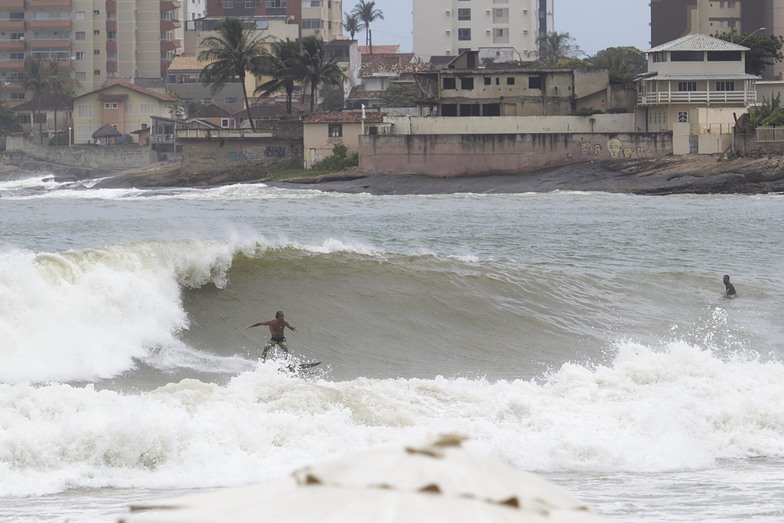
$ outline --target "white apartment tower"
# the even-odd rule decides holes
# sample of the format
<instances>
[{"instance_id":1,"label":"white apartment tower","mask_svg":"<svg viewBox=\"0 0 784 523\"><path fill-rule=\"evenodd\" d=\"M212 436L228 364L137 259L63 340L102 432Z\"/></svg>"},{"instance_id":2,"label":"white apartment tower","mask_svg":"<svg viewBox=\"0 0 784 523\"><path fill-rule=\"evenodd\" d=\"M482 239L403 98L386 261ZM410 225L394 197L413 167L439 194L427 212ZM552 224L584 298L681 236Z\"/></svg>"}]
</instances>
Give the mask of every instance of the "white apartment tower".
<instances>
[{"instance_id":1,"label":"white apartment tower","mask_svg":"<svg viewBox=\"0 0 784 523\"><path fill-rule=\"evenodd\" d=\"M538 59L538 40L541 33L552 29L552 10L553 0L413 0L413 50L416 55L426 60L432 56L457 55L466 50L475 50L487 53L487 49L512 50L514 60L532 61Z\"/></svg>"}]
</instances>

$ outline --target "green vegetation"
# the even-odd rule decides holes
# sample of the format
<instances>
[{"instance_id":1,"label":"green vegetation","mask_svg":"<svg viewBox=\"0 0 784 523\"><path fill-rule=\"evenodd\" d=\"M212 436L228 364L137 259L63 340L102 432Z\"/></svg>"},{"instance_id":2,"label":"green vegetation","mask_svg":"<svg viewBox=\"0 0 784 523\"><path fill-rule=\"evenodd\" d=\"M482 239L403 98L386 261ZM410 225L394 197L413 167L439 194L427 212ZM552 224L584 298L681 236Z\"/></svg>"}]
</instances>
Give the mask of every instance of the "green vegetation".
<instances>
[{"instance_id":1,"label":"green vegetation","mask_svg":"<svg viewBox=\"0 0 784 523\"><path fill-rule=\"evenodd\" d=\"M545 67L557 67L560 62L571 58L575 58L584 53L580 49L575 40L568 32L560 33L554 31L539 37L539 64Z\"/></svg>"},{"instance_id":2,"label":"green vegetation","mask_svg":"<svg viewBox=\"0 0 784 523\"><path fill-rule=\"evenodd\" d=\"M351 40L355 40L355 34L363 29L364 25L355 11L351 13L344 13L343 31L350 33Z\"/></svg>"},{"instance_id":3,"label":"green vegetation","mask_svg":"<svg viewBox=\"0 0 784 523\"><path fill-rule=\"evenodd\" d=\"M327 157L313 165L313 170L321 173L338 172L343 171L358 165L358 153L353 153L349 158L347 155L347 147L342 144L335 144L333 147L333 152L332 156Z\"/></svg>"},{"instance_id":4,"label":"green vegetation","mask_svg":"<svg viewBox=\"0 0 784 523\"><path fill-rule=\"evenodd\" d=\"M366 45L370 47L370 52L372 55L372 31L370 27L371 23L377 20L383 20L384 18L383 12L375 7L375 1L359 0L359 3L354 7L353 12L361 22L366 34Z\"/></svg>"},{"instance_id":5,"label":"green vegetation","mask_svg":"<svg viewBox=\"0 0 784 523\"><path fill-rule=\"evenodd\" d=\"M0 105L0 136L4 137L14 132L20 132L23 130L15 112L5 105Z\"/></svg>"},{"instance_id":6,"label":"green vegetation","mask_svg":"<svg viewBox=\"0 0 784 523\"><path fill-rule=\"evenodd\" d=\"M753 128L761 127L778 126L784 125L784 108L781 104L781 94L779 93L770 99L764 98L762 103L749 109L748 114L748 125Z\"/></svg>"},{"instance_id":7,"label":"green vegetation","mask_svg":"<svg viewBox=\"0 0 784 523\"><path fill-rule=\"evenodd\" d=\"M310 88L310 110L314 111L317 106L317 95L320 86L340 86L345 78L337 63L334 59L327 59L326 45L321 38L314 36L309 36L296 41L287 40L275 42L272 47L272 52L265 52L256 63L253 70L258 76L266 75L273 78L261 85L253 92L261 97L267 97L284 90L287 97L287 112L291 114L291 102L296 82L302 83L305 88Z\"/></svg>"},{"instance_id":8,"label":"green vegetation","mask_svg":"<svg viewBox=\"0 0 784 523\"><path fill-rule=\"evenodd\" d=\"M603 68L608 70L611 83L625 83L633 81L638 75L646 71L647 67L647 59L645 54L638 48L631 46L625 46L621 47L611 47L600 51L588 60L593 66Z\"/></svg>"},{"instance_id":9,"label":"green vegetation","mask_svg":"<svg viewBox=\"0 0 784 523\"><path fill-rule=\"evenodd\" d=\"M784 55L781 50L784 45L784 37L761 32L743 33L739 34L733 31L729 33L726 32L713 35L714 37L750 48L746 53L745 62L747 73L760 76L768 67L784 60Z\"/></svg>"},{"instance_id":10,"label":"green vegetation","mask_svg":"<svg viewBox=\"0 0 784 523\"><path fill-rule=\"evenodd\" d=\"M394 81L382 95L381 102L383 107L412 107L416 105L415 101L417 90L415 84L403 84L395 82Z\"/></svg>"},{"instance_id":11,"label":"green vegetation","mask_svg":"<svg viewBox=\"0 0 784 523\"><path fill-rule=\"evenodd\" d=\"M218 35L207 37L200 42L205 49L199 53L199 59L209 63L200 73L200 81L205 85L210 85L213 95L219 91L225 84L236 79L241 81L245 107L248 112L251 128L255 131L255 124L253 119L250 115L247 91L245 80L247 73L252 73L257 70L258 64L266 52L263 46L265 38L259 35L253 36L252 30L247 29L239 18L227 17L217 27Z\"/></svg>"}]
</instances>

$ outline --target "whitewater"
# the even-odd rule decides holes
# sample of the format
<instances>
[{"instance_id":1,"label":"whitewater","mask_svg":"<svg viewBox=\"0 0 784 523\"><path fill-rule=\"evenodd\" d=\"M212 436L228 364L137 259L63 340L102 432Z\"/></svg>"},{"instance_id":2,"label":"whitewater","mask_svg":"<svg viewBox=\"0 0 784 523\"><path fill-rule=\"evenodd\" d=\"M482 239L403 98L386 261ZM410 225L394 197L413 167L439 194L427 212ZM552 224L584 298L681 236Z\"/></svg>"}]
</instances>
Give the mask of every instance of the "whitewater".
<instances>
[{"instance_id":1,"label":"whitewater","mask_svg":"<svg viewBox=\"0 0 784 523\"><path fill-rule=\"evenodd\" d=\"M260 184L201 189L93 189L94 182L60 184L48 172L0 185L0 521L111 522L127 515L129 503L279 479L299 467L380 445L419 443L446 432L470 436L465 446L559 484L612 521L655 522L782 521L784 513L784 335L780 298L784 292L784 195L691 195L658 197L579 192L386 196L279 189ZM289 345L297 360L324 362L311 371L293 376L278 361L259 362L266 333L246 326L272 317L280 309L298 330L288 333ZM739 297L725 298L721 277L730 273Z\"/></svg>"}]
</instances>

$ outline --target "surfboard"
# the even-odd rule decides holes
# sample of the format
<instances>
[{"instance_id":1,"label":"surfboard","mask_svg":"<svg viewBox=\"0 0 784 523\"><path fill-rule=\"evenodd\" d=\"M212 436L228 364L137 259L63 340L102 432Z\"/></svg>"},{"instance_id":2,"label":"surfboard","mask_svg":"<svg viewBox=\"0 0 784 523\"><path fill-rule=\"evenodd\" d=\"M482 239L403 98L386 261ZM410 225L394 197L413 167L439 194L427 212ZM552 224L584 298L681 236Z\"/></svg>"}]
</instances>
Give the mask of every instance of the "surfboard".
<instances>
[{"instance_id":1,"label":"surfboard","mask_svg":"<svg viewBox=\"0 0 784 523\"><path fill-rule=\"evenodd\" d=\"M300 370L312 368L321 364L322 362L318 361L314 361L316 362L312 362L302 363L297 365L297 369Z\"/></svg>"}]
</instances>

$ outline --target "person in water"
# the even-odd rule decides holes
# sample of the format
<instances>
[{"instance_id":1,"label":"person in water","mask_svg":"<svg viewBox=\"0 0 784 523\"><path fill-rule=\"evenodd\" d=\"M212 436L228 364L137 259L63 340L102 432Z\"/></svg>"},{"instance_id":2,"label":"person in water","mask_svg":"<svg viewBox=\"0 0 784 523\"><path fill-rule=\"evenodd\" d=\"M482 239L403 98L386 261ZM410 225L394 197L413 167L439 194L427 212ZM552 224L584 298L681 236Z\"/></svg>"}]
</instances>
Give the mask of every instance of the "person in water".
<instances>
[{"instance_id":1,"label":"person in water","mask_svg":"<svg viewBox=\"0 0 784 523\"><path fill-rule=\"evenodd\" d=\"M265 345L262 352L262 361L265 361L267 354L272 347L276 345L280 346L287 355L289 354L284 333L286 327L295 332L296 329L284 319L284 313L281 311L277 311L274 320L263 321L247 326L248 329L259 326L268 326L270 331L270 339Z\"/></svg>"},{"instance_id":2,"label":"person in water","mask_svg":"<svg viewBox=\"0 0 784 523\"><path fill-rule=\"evenodd\" d=\"M726 296L731 297L729 296L734 296L736 295L736 291L734 287L730 282L730 276L728 275L724 275L723 278L723 282L725 286L726 292Z\"/></svg>"}]
</instances>

